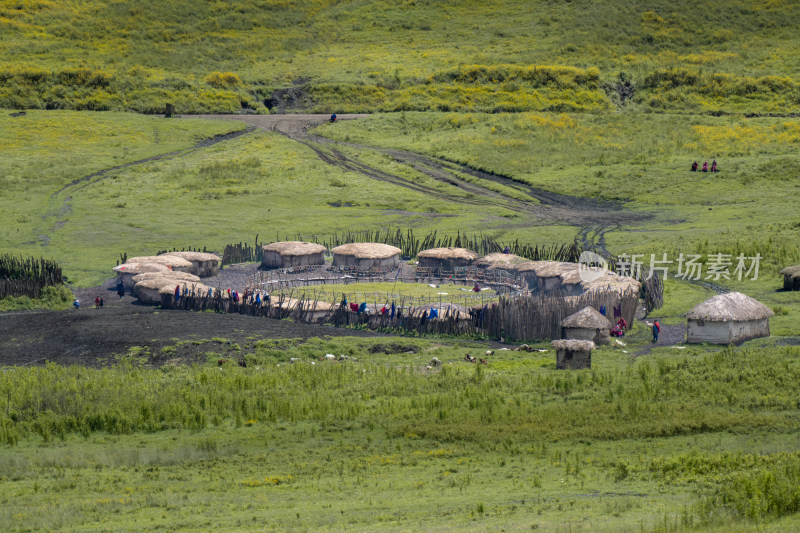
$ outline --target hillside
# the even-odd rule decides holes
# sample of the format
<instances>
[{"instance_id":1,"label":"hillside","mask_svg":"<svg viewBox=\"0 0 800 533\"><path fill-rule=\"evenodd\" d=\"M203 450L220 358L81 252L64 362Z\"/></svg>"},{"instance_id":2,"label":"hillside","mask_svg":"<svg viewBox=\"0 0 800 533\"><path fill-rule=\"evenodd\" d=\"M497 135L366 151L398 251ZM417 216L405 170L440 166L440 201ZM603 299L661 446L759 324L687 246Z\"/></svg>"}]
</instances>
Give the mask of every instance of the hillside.
<instances>
[{"instance_id":1,"label":"hillside","mask_svg":"<svg viewBox=\"0 0 800 533\"><path fill-rule=\"evenodd\" d=\"M445 4L432 1L247 0L234 3L178 0L173 2L8 0L0 3L0 106L7 108L125 110L157 114L171 101L180 113L296 111L339 112L418 110L461 111L604 111L623 104L649 111L779 114L800 112L800 60L797 55L800 5L781 1L673 2L657 1L637 6L619 0L530 3L517 0Z\"/></svg>"}]
</instances>

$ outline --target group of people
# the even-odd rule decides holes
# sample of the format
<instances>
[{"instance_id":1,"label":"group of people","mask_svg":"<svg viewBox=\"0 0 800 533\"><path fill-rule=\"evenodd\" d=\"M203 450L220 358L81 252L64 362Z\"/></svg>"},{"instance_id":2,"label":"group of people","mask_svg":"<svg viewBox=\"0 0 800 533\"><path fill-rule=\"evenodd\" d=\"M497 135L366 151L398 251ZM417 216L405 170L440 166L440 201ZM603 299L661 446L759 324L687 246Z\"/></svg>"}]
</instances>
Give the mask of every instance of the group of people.
<instances>
[{"instance_id":1,"label":"group of people","mask_svg":"<svg viewBox=\"0 0 800 533\"><path fill-rule=\"evenodd\" d=\"M615 326L610 331L610 336L619 338L620 337L624 337L625 332L628 328L627 322L621 315ZM651 326L652 334L652 343L657 343L661 328L658 320L656 319L652 324L646 323ZM601 306L600 312L605 316L605 306ZM617 315L617 308L615 308L615 318Z\"/></svg>"},{"instance_id":2,"label":"group of people","mask_svg":"<svg viewBox=\"0 0 800 533\"><path fill-rule=\"evenodd\" d=\"M711 166L710 171L709 169L707 160L704 162L700 170L697 161L694 161L691 167L691 171L695 172L699 170L702 172L710 172L714 173L719 171L718 169L716 160L713 160Z\"/></svg>"}]
</instances>

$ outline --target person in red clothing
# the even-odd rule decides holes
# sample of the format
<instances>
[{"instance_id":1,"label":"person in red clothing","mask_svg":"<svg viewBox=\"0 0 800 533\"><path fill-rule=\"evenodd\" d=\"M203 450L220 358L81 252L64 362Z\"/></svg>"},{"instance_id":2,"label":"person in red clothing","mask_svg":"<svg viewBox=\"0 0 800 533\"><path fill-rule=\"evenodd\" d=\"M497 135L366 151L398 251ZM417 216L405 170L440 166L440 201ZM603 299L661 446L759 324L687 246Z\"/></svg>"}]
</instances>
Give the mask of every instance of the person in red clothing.
<instances>
[{"instance_id":1,"label":"person in red clothing","mask_svg":"<svg viewBox=\"0 0 800 533\"><path fill-rule=\"evenodd\" d=\"M712 163L712 165L710 171L713 173L717 172L717 162L714 160Z\"/></svg>"},{"instance_id":2,"label":"person in red clothing","mask_svg":"<svg viewBox=\"0 0 800 533\"><path fill-rule=\"evenodd\" d=\"M708 164L706 160L703 164L702 168L702 172L708 172Z\"/></svg>"},{"instance_id":3,"label":"person in red clothing","mask_svg":"<svg viewBox=\"0 0 800 533\"><path fill-rule=\"evenodd\" d=\"M658 341L658 337L661 329L658 320L655 320L653 324L652 329L653 338L652 343L656 343Z\"/></svg>"}]
</instances>

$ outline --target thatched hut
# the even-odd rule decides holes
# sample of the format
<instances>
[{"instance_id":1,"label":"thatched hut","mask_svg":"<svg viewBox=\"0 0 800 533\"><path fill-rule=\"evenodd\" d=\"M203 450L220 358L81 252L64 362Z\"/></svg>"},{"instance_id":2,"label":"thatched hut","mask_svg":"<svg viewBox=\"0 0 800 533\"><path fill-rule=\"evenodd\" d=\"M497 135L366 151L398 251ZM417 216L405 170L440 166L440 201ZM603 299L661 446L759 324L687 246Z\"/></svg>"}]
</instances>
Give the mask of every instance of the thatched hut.
<instances>
[{"instance_id":1,"label":"thatched hut","mask_svg":"<svg viewBox=\"0 0 800 533\"><path fill-rule=\"evenodd\" d=\"M576 263L567 263L551 261L530 261L516 265L516 269L525 279L531 292L538 292L543 293L555 291L562 288L564 285L562 278L562 274L577 270L578 266ZM583 292L578 289L577 294Z\"/></svg>"},{"instance_id":2,"label":"thatched hut","mask_svg":"<svg viewBox=\"0 0 800 533\"><path fill-rule=\"evenodd\" d=\"M221 266L221 258L215 254L203 252L181 251L183 252L169 252L158 257L172 256L180 258L190 262L192 265L190 272L200 277L211 277L218 274Z\"/></svg>"},{"instance_id":3,"label":"thatched hut","mask_svg":"<svg viewBox=\"0 0 800 533\"><path fill-rule=\"evenodd\" d=\"M779 272L784 275L784 290L789 291L800 291L800 265L796 265L794 266L786 267Z\"/></svg>"},{"instance_id":4,"label":"thatched hut","mask_svg":"<svg viewBox=\"0 0 800 533\"><path fill-rule=\"evenodd\" d=\"M179 283L174 283L164 286L158 291L161 296L165 295L170 296L174 295L175 289L178 284L181 288L181 295L185 286L194 296L212 297L217 294L218 290L200 283L181 282ZM227 299L227 294L223 291L219 291L223 299Z\"/></svg>"},{"instance_id":5,"label":"thatched hut","mask_svg":"<svg viewBox=\"0 0 800 533\"><path fill-rule=\"evenodd\" d=\"M551 344L557 351L556 369L576 369L591 368L591 351L595 348L595 344L591 341L583 340L554 340Z\"/></svg>"},{"instance_id":6,"label":"thatched hut","mask_svg":"<svg viewBox=\"0 0 800 533\"><path fill-rule=\"evenodd\" d=\"M134 284L150 279L161 277L175 280L176 282L183 281L197 283L200 281L200 277L189 273L166 270L168 271L151 272L147 272L135 275L132 279Z\"/></svg>"},{"instance_id":7,"label":"thatched hut","mask_svg":"<svg viewBox=\"0 0 800 533\"><path fill-rule=\"evenodd\" d=\"M769 318L774 314L771 309L754 299L738 292L733 292L715 296L696 306L686 313L687 321L687 342L692 343L708 342L718 344L739 344L750 339L769 336Z\"/></svg>"},{"instance_id":8,"label":"thatched hut","mask_svg":"<svg viewBox=\"0 0 800 533\"><path fill-rule=\"evenodd\" d=\"M607 344L610 340L609 333L611 324L609 320L592 307L587 306L583 309L569 316L562 321L562 339L569 339L593 341L596 345Z\"/></svg>"},{"instance_id":9,"label":"thatched hut","mask_svg":"<svg viewBox=\"0 0 800 533\"><path fill-rule=\"evenodd\" d=\"M130 258L126 261L129 263L154 263L163 265L169 267L171 270L191 273L192 266L191 262L178 256L166 255L162 255L158 256L143 256Z\"/></svg>"},{"instance_id":10,"label":"thatched hut","mask_svg":"<svg viewBox=\"0 0 800 533\"><path fill-rule=\"evenodd\" d=\"M511 271L515 271L517 265L528 262L529 260L513 254L507 254L499 252L497 253L493 253L482 257L473 262L473 266L480 268L489 269L493 270L498 269Z\"/></svg>"},{"instance_id":11,"label":"thatched hut","mask_svg":"<svg viewBox=\"0 0 800 533\"><path fill-rule=\"evenodd\" d=\"M263 250L262 267L267 269L317 265L323 265L325 261L324 254L326 247L318 244L297 241L274 242L262 247Z\"/></svg>"},{"instance_id":12,"label":"thatched hut","mask_svg":"<svg viewBox=\"0 0 800 533\"><path fill-rule=\"evenodd\" d=\"M168 266L156 263L135 263L129 261L121 265L116 266L113 270L116 274L116 283L122 282L126 289L131 289L135 284L133 277L139 274L146 273L162 273L171 271Z\"/></svg>"},{"instance_id":13,"label":"thatched hut","mask_svg":"<svg viewBox=\"0 0 800 533\"><path fill-rule=\"evenodd\" d=\"M331 250L334 257L333 262L333 266L353 266L367 268L396 268L399 264L400 249L396 247L384 244L376 243L352 243L339 246Z\"/></svg>"},{"instance_id":14,"label":"thatched hut","mask_svg":"<svg viewBox=\"0 0 800 533\"><path fill-rule=\"evenodd\" d=\"M445 247L447 248L437 248L421 251L418 255L419 267L447 270L452 270L457 267L463 267L468 266L480 256L476 252L463 248Z\"/></svg>"},{"instance_id":15,"label":"thatched hut","mask_svg":"<svg viewBox=\"0 0 800 533\"><path fill-rule=\"evenodd\" d=\"M180 281L164 277L158 277L145 280L138 283L134 286L133 292L141 303L150 304L161 304L161 297L160 290L165 289L170 290L174 292L176 286L180 286L182 292L185 286L199 292L208 290L208 287L199 283Z\"/></svg>"}]
</instances>

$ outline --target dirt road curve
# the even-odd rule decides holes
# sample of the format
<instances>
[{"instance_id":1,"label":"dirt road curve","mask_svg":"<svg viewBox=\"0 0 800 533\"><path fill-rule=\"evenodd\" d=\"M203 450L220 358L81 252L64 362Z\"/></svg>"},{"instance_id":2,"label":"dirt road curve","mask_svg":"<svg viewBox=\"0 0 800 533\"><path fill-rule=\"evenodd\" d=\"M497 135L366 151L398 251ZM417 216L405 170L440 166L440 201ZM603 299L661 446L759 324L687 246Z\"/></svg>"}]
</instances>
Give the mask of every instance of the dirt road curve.
<instances>
[{"instance_id":1,"label":"dirt road curve","mask_svg":"<svg viewBox=\"0 0 800 533\"><path fill-rule=\"evenodd\" d=\"M494 205L527 215L526 222L532 226L554 223L572 225L580 228L575 239L583 248L596 251L605 256L609 255L605 247L605 233L650 218L648 214L626 210L621 203L558 194L531 186L508 177L476 169L456 162L403 150L336 141L316 135L309 134L308 130L327 121L328 115L286 114L282 115L209 115L201 117L244 121L251 126L280 133L309 147L325 162L348 171L358 172L373 179L387 182L435 197L472 207ZM418 181L414 181L365 164L346 155L339 147L378 151L391 156L398 162L410 167L415 171L448 186L444 188L431 188ZM523 199L506 195L464 178L465 174L487 182L494 182L517 191ZM338 120L351 120L369 116L363 114L338 115ZM195 114L185 118L200 118Z\"/></svg>"}]
</instances>

